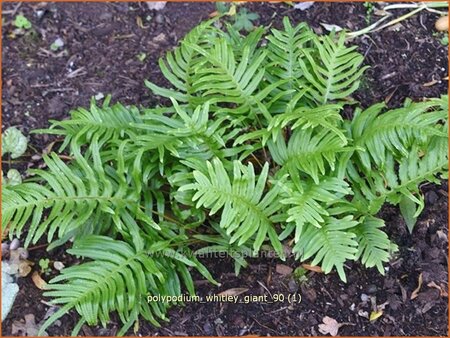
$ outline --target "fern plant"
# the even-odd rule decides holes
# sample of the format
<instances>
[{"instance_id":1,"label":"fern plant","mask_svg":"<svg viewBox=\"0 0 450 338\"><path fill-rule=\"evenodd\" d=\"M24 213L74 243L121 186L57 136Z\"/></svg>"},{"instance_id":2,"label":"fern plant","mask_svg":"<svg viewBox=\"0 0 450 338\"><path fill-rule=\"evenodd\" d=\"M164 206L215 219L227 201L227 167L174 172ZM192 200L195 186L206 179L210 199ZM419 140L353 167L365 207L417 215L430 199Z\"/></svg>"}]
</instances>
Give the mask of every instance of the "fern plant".
<instances>
[{"instance_id":1,"label":"fern plant","mask_svg":"<svg viewBox=\"0 0 450 338\"><path fill-rule=\"evenodd\" d=\"M448 96L416 102L406 101L403 107L391 110L379 103L364 109L348 98L358 87L366 66L362 66L363 58L354 48L346 45L344 35L317 36L305 23L294 27L286 17L283 30L258 28L244 36L230 26L225 30L217 29L213 20L202 23L187 35L180 45L159 61L161 71L172 86L168 89L146 81L154 95L169 99L167 106L139 107L110 104L110 97L98 108L94 101L90 108L74 110L68 120L52 121L49 129L36 131L60 136L64 140L59 150L44 157L45 169L30 170L30 178L17 185L3 185L2 227L11 237L25 235L25 245L36 242L45 235L50 249L66 244L68 252L82 260L82 264L66 268L49 283L45 295L61 308L42 325L41 332L57 319L73 309L81 316L73 334L85 323L90 325L107 324L113 311L124 325L118 334L124 334L139 317L159 326L171 304L146 300L148 295L179 296L184 292L195 294L191 273L196 270L213 283L217 283L196 256L216 252L227 252L234 258L236 273L246 266L245 256L254 257L269 247L283 260L289 246L298 260L321 266L325 274L336 270L341 280L346 281L345 262L358 260L368 268L376 267L381 274L396 248L383 230L385 223L377 215L384 203L399 205L410 230L425 205L419 186L425 182L438 183L447 177ZM346 105L353 110L353 119L346 119L340 114Z\"/></svg>"}]
</instances>

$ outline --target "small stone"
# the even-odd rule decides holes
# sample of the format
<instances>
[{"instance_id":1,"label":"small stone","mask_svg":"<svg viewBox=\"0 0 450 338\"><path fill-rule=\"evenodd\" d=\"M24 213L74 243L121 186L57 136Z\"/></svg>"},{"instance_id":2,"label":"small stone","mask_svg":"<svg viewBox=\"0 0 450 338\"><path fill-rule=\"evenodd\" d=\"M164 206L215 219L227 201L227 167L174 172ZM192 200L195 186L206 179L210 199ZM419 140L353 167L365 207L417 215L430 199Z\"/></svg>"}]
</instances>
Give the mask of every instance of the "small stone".
<instances>
[{"instance_id":1,"label":"small stone","mask_svg":"<svg viewBox=\"0 0 450 338\"><path fill-rule=\"evenodd\" d=\"M57 49L63 47L64 45L64 41L60 38L58 38L60 37L56 38L52 45Z\"/></svg>"},{"instance_id":2,"label":"small stone","mask_svg":"<svg viewBox=\"0 0 450 338\"><path fill-rule=\"evenodd\" d=\"M45 11L43 10L38 10L35 12L35 16L36 15L38 19L41 19L45 13Z\"/></svg>"},{"instance_id":3,"label":"small stone","mask_svg":"<svg viewBox=\"0 0 450 338\"><path fill-rule=\"evenodd\" d=\"M310 1L308 2L301 2L294 5L294 8L299 10L304 11L310 8L314 3L314 1Z\"/></svg>"},{"instance_id":4,"label":"small stone","mask_svg":"<svg viewBox=\"0 0 450 338\"><path fill-rule=\"evenodd\" d=\"M55 269L59 271L63 269L65 266L62 262L58 261L55 261L53 265Z\"/></svg>"},{"instance_id":5,"label":"small stone","mask_svg":"<svg viewBox=\"0 0 450 338\"><path fill-rule=\"evenodd\" d=\"M11 309L18 292L19 288L17 284L13 282L12 277L8 274L9 266L8 262L3 261L2 264L2 304L2 322L7 316Z\"/></svg>"},{"instance_id":6,"label":"small stone","mask_svg":"<svg viewBox=\"0 0 450 338\"><path fill-rule=\"evenodd\" d=\"M13 239L9 246L9 249L12 250L16 250L18 249L20 245L20 241L16 238L14 239Z\"/></svg>"},{"instance_id":7,"label":"small stone","mask_svg":"<svg viewBox=\"0 0 450 338\"><path fill-rule=\"evenodd\" d=\"M368 301L370 298L368 295L363 293L360 297L362 302L364 302L364 303Z\"/></svg>"}]
</instances>

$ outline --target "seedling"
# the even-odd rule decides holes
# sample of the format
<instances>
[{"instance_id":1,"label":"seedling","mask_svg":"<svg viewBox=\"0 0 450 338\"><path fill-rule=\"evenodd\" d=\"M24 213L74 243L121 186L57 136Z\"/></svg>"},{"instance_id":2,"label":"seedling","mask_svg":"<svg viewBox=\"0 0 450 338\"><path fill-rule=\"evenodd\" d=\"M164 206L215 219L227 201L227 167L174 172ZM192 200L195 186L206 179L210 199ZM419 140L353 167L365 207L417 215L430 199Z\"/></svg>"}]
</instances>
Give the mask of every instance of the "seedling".
<instances>
[{"instance_id":1,"label":"seedling","mask_svg":"<svg viewBox=\"0 0 450 338\"><path fill-rule=\"evenodd\" d=\"M247 8L241 8L237 9L237 5L233 3L217 2L216 4L216 8L219 14L223 15L227 15L231 17L233 22L233 28L238 31L245 30L249 32L254 29L253 21L257 20L259 19L259 15L253 12L249 12Z\"/></svg>"},{"instance_id":2,"label":"seedling","mask_svg":"<svg viewBox=\"0 0 450 338\"><path fill-rule=\"evenodd\" d=\"M48 273L50 270L49 263L50 265L50 260L47 258L41 258L38 263L40 268L41 268L41 273Z\"/></svg>"},{"instance_id":3,"label":"seedling","mask_svg":"<svg viewBox=\"0 0 450 338\"><path fill-rule=\"evenodd\" d=\"M370 23L372 16L372 15L376 8L372 2L364 2L363 5L366 9L366 14L365 19L366 23Z\"/></svg>"},{"instance_id":4,"label":"seedling","mask_svg":"<svg viewBox=\"0 0 450 338\"><path fill-rule=\"evenodd\" d=\"M28 30L32 28L32 24L31 23L25 16L21 15L17 15L14 21L14 25L18 28L21 29Z\"/></svg>"}]
</instances>

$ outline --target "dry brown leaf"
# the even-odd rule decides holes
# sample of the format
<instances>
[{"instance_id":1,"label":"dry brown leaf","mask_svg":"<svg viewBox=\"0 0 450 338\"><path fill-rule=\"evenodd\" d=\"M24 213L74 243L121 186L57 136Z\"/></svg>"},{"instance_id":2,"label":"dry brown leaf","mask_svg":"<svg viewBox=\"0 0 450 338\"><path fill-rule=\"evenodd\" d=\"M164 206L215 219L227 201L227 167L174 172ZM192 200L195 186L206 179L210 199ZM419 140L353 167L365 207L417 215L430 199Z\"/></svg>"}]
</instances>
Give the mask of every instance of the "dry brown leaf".
<instances>
[{"instance_id":1,"label":"dry brown leaf","mask_svg":"<svg viewBox=\"0 0 450 338\"><path fill-rule=\"evenodd\" d=\"M219 293L218 295L223 296L236 296L244 293L248 291L248 288L232 288L230 289L229 289Z\"/></svg>"},{"instance_id":2,"label":"dry brown leaf","mask_svg":"<svg viewBox=\"0 0 450 338\"><path fill-rule=\"evenodd\" d=\"M144 29L149 28L143 24L143 22L142 18L139 16L136 17L136 22L139 28L140 27L142 29Z\"/></svg>"},{"instance_id":3,"label":"dry brown leaf","mask_svg":"<svg viewBox=\"0 0 450 338\"><path fill-rule=\"evenodd\" d=\"M209 16L210 18L215 17L221 14L217 11L214 11L210 13Z\"/></svg>"},{"instance_id":4,"label":"dry brown leaf","mask_svg":"<svg viewBox=\"0 0 450 338\"><path fill-rule=\"evenodd\" d=\"M444 286L440 286L438 285L433 281L429 283L428 282L427 286L430 287L438 289L440 292L440 296L443 297L448 297L448 294L443 287Z\"/></svg>"},{"instance_id":5,"label":"dry brown leaf","mask_svg":"<svg viewBox=\"0 0 450 338\"><path fill-rule=\"evenodd\" d=\"M312 271L319 273L323 273L323 271L320 266L315 266L307 264L302 264L302 267L307 270Z\"/></svg>"},{"instance_id":6,"label":"dry brown leaf","mask_svg":"<svg viewBox=\"0 0 450 338\"><path fill-rule=\"evenodd\" d=\"M434 79L431 81L423 84L424 87L429 87L434 85L438 83L439 81Z\"/></svg>"},{"instance_id":7,"label":"dry brown leaf","mask_svg":"<svg viewBox=\"0 0 450 338\"><path fill-rule=\"evenodd\" d=\"M329 334L332 336L336 336L338 333L339 328L343 325L341 324L340 324L334 319L330 317L326 316L323 319L323 324L319 324L319 331L323 334Z\"/></svg>"},{"instance_id":8,"label":"dry brown leaf","mask_svg":"<svg viewBox=\"0 0 450 338\"><path fill-rule=\"evenodd\" d=\"M423 275L421 272L418 278L418 286L412 293L410 298L411 300L415 299L418 295L422 285L423 281Z\"/></svg>"},{"instance_id":9,"label":"dry brown leaf","mask_svg":"<svg viewBox=\"0 0 450 338\"><path fill-rule=\"evenodd\" d=\"M46 281L43 280L37 271L35 271L32 275L32 277L31 277L36 287L42 290L45 289L46 284L47 285Z\"/></svg>"},{"instance_id":10,"label":"dry brown leaf","mask_svg":"<svg viewBox=\"0 0 450 338\"><path fill-rule=\"evenodd\" d=\"M443 16L438 19L435 24L435 28L439 31L448 31L449 26L448 19L449 21L449 16Z\"/></svg>"},{"instance_id":11,"label":"dry brown leaf","mask_svg":"<svg viewBox=\"0 0 450 338\"><path fill-rule=\"evenodd\" d=\"M27 336L37 336L39 330L39 326L36 324L35 320L35 316L32 314L28 314L24 316L25 320L25 324L23 321L14 321L12 325L12 335ZM45 332L41 335L43 336L47 336L49 335Z\"/></svg>"},{"instance_id":12,"label":"dry brown leaf","mask_svg":"<svg viewBox=\"0 0 450 338\"><path fill-rule=\"evenodd\" d=\"M31 265L33 265L33 263L27 260L22 260L18 265L18 275L21 277L26 277L31 271L32 270Z\"/></svg>"},{"instance_id":13,"label":"dry brown leaf","mask_svg":"<svg viewBox=\"0 0 450 338\"><path fill-rule=\"evenodd\" d=\"M277 273L285 276L291 274L293 271L294 270L290 267L286 265L282 264L277 264L276 267L276 271Z\"/></svg>"}]
</instances>

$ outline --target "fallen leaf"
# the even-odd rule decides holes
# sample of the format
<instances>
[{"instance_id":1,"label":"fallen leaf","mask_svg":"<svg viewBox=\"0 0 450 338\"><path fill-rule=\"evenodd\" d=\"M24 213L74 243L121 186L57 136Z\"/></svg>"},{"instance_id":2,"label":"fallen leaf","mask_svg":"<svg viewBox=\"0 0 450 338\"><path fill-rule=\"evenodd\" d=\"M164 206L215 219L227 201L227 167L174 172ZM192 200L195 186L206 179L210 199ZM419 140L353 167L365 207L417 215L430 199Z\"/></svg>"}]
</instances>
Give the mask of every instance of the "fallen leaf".
<instances>
[{"instance_id":1,"label":"fallen leaf","mask_svg":"<svg viewBox=\"0 0 450 338\"><path fill-rule=\"evenodd\" d=\"M369 318L370 321L374 321L376 320L383 315L383 311L381 310L377 311L372 311Z\"/></svg>"},{"instance_id":2,"label":"fallen leaf","mask_svg":"<svg viewBox=\"0 0 450 338\"><path fill-rule=\"evenodd\" d=\"M139 28L144 29L148 28L146 27L148 26L144 26L142 18L139 16L136 17L136 22Z\"/></svg>"},{"instance_id":3,"label":"fallen leaf","mask_svg":"<svg viewBox=\"0 0 450 338\"><path fill-rule=\"evenodd\" d=\"M284 275L288 275L292 273L293 271L294 270L290 267L286 265L282 264L277 264L276 267L276 272L279 274Z\"/></svg>"},{"instance_id":4,"label":"fallen leaf","mask_svg":"<svg viewBox=\"0 0 450 338\"><path fill-rule=\"evenodd\" d=\"M429 87L434 85L438 83L438 81L434 79L431 81L423 84L424 87Z\"/></svg>"},{"instance_id":5,"label":"fallen leaf","mask_svg":"<svg viewBox=\"0 0 450 338\"><path fill-rule=\"evenodd\" d=\"M411 300L415 299L418 295L422 285L423 281L423 277L422 273L420 273L418 279L418 286L412 293L410 298Z\"/></svg>"},{"instance_id":6,"label":"fallen leaf","mask_svg":"<svg viewBox=\"0 0 450 338\"><path fill-rule=\"evenodd\" d=\"M25 320L25 324L23 321L14 321L12 325L12 335L29 336L37 336L39 330L39 326L36 324L35 320L35 316L32 314L28 314L24 316ZM49 335L45 332L41 335L43 336L47 336Z\"/></svg>"},{"instance_id":7,"label":"fallen leaf","mask_svg":"<svg viewBox=\"0 0 450 338\"><path fill-rule=\"evenodd\" d=\"M304 269L320 273L323 273L323 271L320 266L315 266L307 264L302 264L302 266Z\"/></svg>"},{"instance_id":8,"label":"fallen leaf","mask_svg":"<svg viewBox=\"0 0 450 338\"><path fill-rule=\"evenodd\" d=\"M300 9L298 10L304 11L310 8L314 3L314 1L309 1L307 2L300 2L296 4L293 7L296 9Z\"/></svg>"},{"instance_id":9,"label":"fallen leaf","mask_svg":"<svg viewBox=\"0 0 450 338\"><path fill-rule=\"evenodd\" d=\"M146 2L147 5L149 10L154 10L158 11L163 9L164 8L165 8L167 2L165 1L149 1L151 2Z\"/></svg>"},{"instance_id":10,"label":"fallen leaf","mask_svg":"<svg viewBox=\"0 0 450 338\"><path fill-rule=\"evenodd\" d=\"M136 320L134 325L133 330L133 331L136 336L138 332L140 327L139 322L139 320Z\"/></svg>"},{"instance_id":11,"label":"fallen leaf","mask_svg":"<svg viewBox=\"0 0 450 338\"><path fill-rule=\"evenodd\" d=\"M31 277L34 283L37 288L43 290L47 284L41 277L37 271L35 271L32 275L32 277Z\"/></svg>"},{"instance_id":12,"label":"fallen leaf","mask_svg":"<svg viewBox=\"0 0 450 338\"><path fill-rule=\"evenodd\" d=\"M32 270L31 265L33 265L33 263L27 260L23 260L25 261L21 261L18 266L18 275L21 277L26 277L31 271Z\"/></svg>"},{"instance_id":13,"label":"fallen leaf","mask_svg":"<svg viewBox=\"0 0 450 338\"><path fill-rule=\"evenodd\" d=\"M320 23L325 29L325 30L330 31L330 32L334 30L336 32L342 31L343 29L343 28L337 25L332 24Z\"/></svg>"},{"instance_id":14,"label":"fallen leaf","mask_svg":"<svg viewBox=\"0 0 450 338\"><path fill-rule=\"evenodd\" d=\"M444 288L438 285L433 281L429 283L428 282L427 286L430 287L438 289L440 292L440 296L443 297L448 297L448 293L446 292Z\"/></svg>"},{"instance_id":15,"label":"fallen leaf","mask_svg":"<svg viewBox=\"0 0 450 338\"><path fill-rule=\"evenodd\" d=\"M215 17L221 14L217 11L214 11L210 13L209 16L210 18Z\"/></svg>"},{"instance_id":16,"label":"fallen leaf","mask_svg":"<svg viewBox=\"0 0 450 338\"><path fill-rule=\"evenodd\" d=\"M236 296L244 293L248 291L248 289L246 288L233 288L229 289L219 293L218 295L223 296Z\"/></svg>"},{"instance_id":17,"label":"fallen leaf","mask_svg":"<svg viewBox=\"0 0 450 338\"><path fill-rule=\"evenodd\" d=\"M336 336L338 333L339 328L343 325L341 324L340 324L334 319L330 317L326 316L323 319L323 324L319 324L319 331L323 334L329 334L332 336Z\"/></svg>"}]
</instances>

